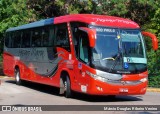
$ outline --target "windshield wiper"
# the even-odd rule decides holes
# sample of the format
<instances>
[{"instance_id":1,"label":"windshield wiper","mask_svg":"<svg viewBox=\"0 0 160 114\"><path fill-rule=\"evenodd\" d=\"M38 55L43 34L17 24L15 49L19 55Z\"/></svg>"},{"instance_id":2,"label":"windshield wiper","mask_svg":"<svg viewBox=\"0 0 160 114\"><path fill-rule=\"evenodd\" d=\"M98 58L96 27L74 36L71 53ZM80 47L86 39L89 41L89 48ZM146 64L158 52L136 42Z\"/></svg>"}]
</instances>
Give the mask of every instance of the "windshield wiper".
<instances>
[{"instance_id":1,"label":"windshield wiper","mask_svg":"<svg viewBox=\"0 0 160 114\"><path fill-rule=\"evenodd\" d=\"M110 68L109 72L112 72L110 71L114 70L115 67L117 63L119 58L120 58L122 52L120 50L115 58L115 61L111 68Z\"/></svg>"},{"instance_id":2,"label":"windshield wiper","mask_svg":"<svg viewBox=\"0 0 160 114\"><path fill-rule=\"evenodd\" d=\"M122 36L119 36L120 40L119 38L118 45L119 43L118 48L119 50L117 55L114 60L115 60L114 64L112 66L109 70L110 73L113 69L114 71L115 65L116 67L117 62L120 57L122 53L121 38L120 37Z\"/></svg>"}]
</instances>

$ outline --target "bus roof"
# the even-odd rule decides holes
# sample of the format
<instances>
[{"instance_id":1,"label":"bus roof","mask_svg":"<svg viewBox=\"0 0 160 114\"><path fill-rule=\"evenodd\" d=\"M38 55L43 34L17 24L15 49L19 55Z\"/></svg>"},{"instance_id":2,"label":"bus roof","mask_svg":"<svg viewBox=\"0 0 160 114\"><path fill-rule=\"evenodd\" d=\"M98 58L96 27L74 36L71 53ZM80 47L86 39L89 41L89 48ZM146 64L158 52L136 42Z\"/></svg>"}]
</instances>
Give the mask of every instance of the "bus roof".
<instances>
[{"instance_id":1,"label":"bus roof","mask_svg":"<svg viewBox=\"0 0 160 114\"><path fill-rule=\"evenodd\" d=\"M6 32L19 30L24 29L30 28L43 26L53 24L54 20L54 18L48 18L50 19L46 19L34 22L20 26L12 28L7 29L7 31Z\"/></svg>"},{"instance_id":2,"label":"bus roof","mask_svg":"<svg viewBox=\"0 0 160 114\"><path fill-rule=\"evenodd\" d=\"M52 24L56 24L61 23L73 21L78 22L84 22L90 24L104 26L114 27L121 28L140 28L138 24L128 19L120 18L121 17L107 16L103 15L87 14L70 14L72 15L68 15L52 18L46 19L39 21L38 21L31 23L16 27L7 29L7 33L9 31L13 31L18 30L30 28L43 26Z\"/></svg>"},{"instance_id":3,"label":"bus roof","mask_svg":"<svg viewBox=\"0 0 160 114\"><path fill-rule=\"evenodd\" d=\"M101 15L89 14L71 14L73 15L68 15L64 16L56 17L54 21L54 24L66 22L75 21L84 22L90 24L98 25L103 26L115 27L120 28L140 28L138 24L133 21L131 21L131 20L118 17L112 16Z\"/></svg>"}]
</instances>

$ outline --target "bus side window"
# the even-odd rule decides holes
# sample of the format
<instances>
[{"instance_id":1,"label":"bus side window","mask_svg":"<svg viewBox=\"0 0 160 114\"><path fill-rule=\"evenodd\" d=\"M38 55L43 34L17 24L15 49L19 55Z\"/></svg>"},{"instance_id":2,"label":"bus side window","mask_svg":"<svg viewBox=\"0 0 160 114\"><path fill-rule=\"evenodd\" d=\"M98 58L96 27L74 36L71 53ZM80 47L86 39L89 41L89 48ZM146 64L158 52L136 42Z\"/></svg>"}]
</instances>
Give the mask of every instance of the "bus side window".
<instances>
[{"instance_id":1,"label":"bus side window","mask_svg":"<svg viewBox=\"0 0 160 114\"><path fill-rule=\"evenodd\" d=\"M9 48L10 47L9 43L10 45L10 38L9 34L11 33L7 32L5 35L5 46Z\"/></svg>"},{"instance_id":2,"label":"bus side window","mask_svg":"<svg viewBox=\"0 0 160 114\"><path fill-rule=\"evenodd\" d=\"M76 55L78 58L78 28L72 28L73 37L73 41L75 49Z\"/></svg>"},{"instance_id":3,"label":"bus side window","mask_svg":"<svg viewBox=\"0 0 160 114\"><path fill-rule=\"evenodd\" d=\"M51 47L53 47L54 43L53 45L55 36L54 30L54 26L49 26L49 40L48 45Z\"/></svg>"},{"instance_id":4,"label":"bus side window","mask_svg":"<svg viewBox=\"0 0 160 114\"><path fill-rule=\"evenodd\" d=\"M81 27L87 27L88 25L88 24L81 22L70 22L71 27L72 31L73 38L73 42L75 49L76 54L75 52L76 56L76 57L80 56L78 54L78 30L79 32L78 28Z\"/></svg>"},{"instance_id":5,"label":"bus side window","mask_svg":"<svg viewBox=\"0 0 160 114\"><path fill-rule=\"evenodd\" d=\"M30 30L24 30L22 34L21 33L22 39L22 43L21 47L24 48L30 47L30 39L31 35L29 31Z\"/></svg>"},{"instance_id":6,"label":"bus side window","mask_svg":"<svg viewBox=\"0 0 160 114\"><path fill-rule=\"evenodd\" d=\"M32 47L41 47L42 45L42 29L38 28L35 28L32 33Z\"/></svg>"},{"instance_id":7,"label":"bus side window","mask_svg":"<svg viewBox=\"0 0 160 114\"><path fill-rule=\"evenodd\" d=\"M14 31L15 32L14 30L13 33L12 31L10 35L11 39L11 48L15 47L14 46L15 35Z\"/></svg>"},{"instance_id":8,"label":"bus side window","mask_svg":"<svg viewBox=\"0 0 160 114\"><path fill-rule=\"evenodd\" d=\"M13 47L16 48L20 48L21 46L21 32L20 31L16 31L14 32L14 36L13 41L14 39Z\"/></svg>"},{"instance_id":9,"label":"bus side window","mask_svg":"<svg viewBox=\"0 0 160 114\"><path fill-rule=\"evenodd\" d=\"M55 42L56 46L61 47L67 50L68 51L70 51L70 45L69 41L68 32L67 25L65 24L59 24L61 25L57 25L56 28L56 38Z\"/></svg>"},{"instance_id":10,"label":"bus side window","mask_svg":"<svg viewBox=\"0 0 160 114\"><path fill-rule=\"evenodd\" d=\"M12 46L12 32L9 32L9 37L8 35L9 39L9 46L7 47L11 48Z\"/></svg>"},{"instance_id":11,"label":"bus side window","mask_svg":"<svg viewBox=\"0 0 160 114\"><path fill-rule=\"evenodd\" d=\"M79 56L80 60L85 61L83 62L87 63L89 62L89 58L88 60L89 57L88 54L89 56L89 50L88 52L89 46L88 36L86 32L78 32L80 33L79 36Z\"/></svg>"},{"instance_id":12,"label":"bus side window","mask_svg":"<svg viewBox=\"0 0 160 114\"><path fill-rule=\"evenodd\" d=\"M42 44L44 47L48 47L49 45L49 31L47 27L44 27L42 30Z\"/></svg>"}]
</instances>

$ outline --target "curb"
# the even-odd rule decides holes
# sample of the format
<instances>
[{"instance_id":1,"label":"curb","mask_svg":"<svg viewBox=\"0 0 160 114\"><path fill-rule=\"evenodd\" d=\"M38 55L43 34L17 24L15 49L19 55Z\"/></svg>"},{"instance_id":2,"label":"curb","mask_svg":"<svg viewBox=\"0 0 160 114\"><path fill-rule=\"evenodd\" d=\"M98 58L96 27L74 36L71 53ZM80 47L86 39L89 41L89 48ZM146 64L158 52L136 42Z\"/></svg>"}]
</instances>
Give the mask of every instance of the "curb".
<instances>
[{"instance_id":1,"label":"curb","mask_svg":"<svg viewBox=\"0 0 160 114\"><path fill-rule=\"evenodd\" d=\"M160 92L160 88L156 88L148 87L147 90L147 92Z\"/></svg>"},{"instance_id":2,"label":"curb","mask_svg":"<svg viewBox=\"0 0 160 114\"><path fill-rule=\"evenodd\" d=\"M0 76L0 79L6 78L10 78L11 77L5 76Z\"/></svg>"},{"instance_id":3,"label":"curb","mask_svg":"<svg viewBox=\"0 0 160 114\"><path fill-rule=\"evenodd\" d=\"M0 76L0 79L13 79L14 77L2 76Z\"/></svg>"}]
</instances>

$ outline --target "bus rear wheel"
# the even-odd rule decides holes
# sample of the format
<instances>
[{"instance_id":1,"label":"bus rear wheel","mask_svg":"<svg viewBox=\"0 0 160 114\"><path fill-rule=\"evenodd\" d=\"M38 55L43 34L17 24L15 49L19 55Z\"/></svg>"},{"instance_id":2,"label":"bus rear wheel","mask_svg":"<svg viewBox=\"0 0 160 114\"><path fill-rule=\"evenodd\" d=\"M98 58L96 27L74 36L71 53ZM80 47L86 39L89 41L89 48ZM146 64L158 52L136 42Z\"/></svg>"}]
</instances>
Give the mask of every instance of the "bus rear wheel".
<instances>
[{"instance_id":1,"label":"bus rear wheel","mask_svg":"<svg viewBox=\"0 0 160 114\"><path fill-rule=\"evenodd\" d=\"M20 72L19 68L16 68L15 71L15 80L17 85L21 85L22 81L20 78Z\"/></svg>"},{"instance_id":2,"label":"bus rear wheel","mask_svg":"<svg viewBox=\"0 0 160 114\"><path fill-rule=\"evenodd\" d=\"M70 80L68 76L67 75L64 81L65 95L66 98L70 98L72 96L71 87Z\"/></svg>"}]
</instances>

